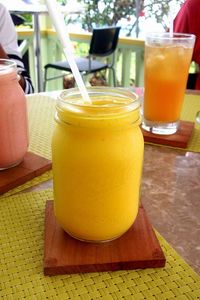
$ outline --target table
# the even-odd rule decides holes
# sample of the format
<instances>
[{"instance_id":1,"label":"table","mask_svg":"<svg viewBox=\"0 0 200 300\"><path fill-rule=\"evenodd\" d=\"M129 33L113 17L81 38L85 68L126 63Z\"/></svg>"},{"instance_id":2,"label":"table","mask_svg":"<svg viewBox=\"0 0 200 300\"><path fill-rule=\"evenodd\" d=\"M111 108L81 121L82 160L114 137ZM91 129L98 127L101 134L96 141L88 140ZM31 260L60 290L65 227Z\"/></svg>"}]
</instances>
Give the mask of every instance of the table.
<instances>
[{"instance_id":1,"label":"table","mask_svg":"<svg viewBox=\"0 0 200 300\"><path fill-rule=\"evenodd\" d=\"M42 273L44 211L45 201L52 196L52 175L51 171L0 197L0 211L1 215L0 224L0 241L2 249L0 253L3 269L0 273L0 294L6 299L100 299L140 299L194 299L200 298L200 221L199 215L200 207L199 197L200 193L200 125L196 124L194 135L191 142L186 150L168 147L145 144L144 165L141 190L141 199L149 217L156 231L167 258L167 264L165 268L157 270L153 269L69 275L50 277L45 277ZM55 97L57 93L41 93L27 96L29 113L30 131L30 150L46 157L51 158L50 139L54 126ZM194 120L195 112L200 110L200 94L187 94L185 100L182 115L183 120ZM16 231L11 230L10 224L16 227Z\"/></svg>"}]
</instances>

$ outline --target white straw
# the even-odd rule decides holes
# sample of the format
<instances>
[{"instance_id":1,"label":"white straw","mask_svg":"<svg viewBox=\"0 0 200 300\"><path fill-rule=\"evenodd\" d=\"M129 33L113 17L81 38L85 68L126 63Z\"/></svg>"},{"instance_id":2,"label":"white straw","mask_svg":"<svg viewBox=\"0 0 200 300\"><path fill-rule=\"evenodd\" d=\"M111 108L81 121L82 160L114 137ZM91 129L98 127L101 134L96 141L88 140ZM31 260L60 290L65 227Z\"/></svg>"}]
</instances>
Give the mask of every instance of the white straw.
<instances>
[{"instance_id":1,"label":"white straw","mask_svg":"<svg viewBox=\"0 0 200 300\"><path fill-rule=\"evenodd\" d=\"M173 28L174 16L173 18L174 13L173 12L173 7L171 3L169 14L169 29L170 37L173 37L173 30L174 32Z\"/></svg>"},{"instance_id":2,"label":"white straw","mask_svg":"<svg viewBox=\"0 0 200 300\"><path fill-rule=\"evenodd\" d=\"M73 54L73 50L72 46L67 29L67 27L64 21L63 15L61 13L60 8L58 4L55 0L46 0L47 8L48 6L49 15L50 15L59 38L62 45L65 56L69 64L75 79L80 92L82 96L84 102L88 102L91 103L89 96L78 68Z\"/></svg>"}]
</instances>

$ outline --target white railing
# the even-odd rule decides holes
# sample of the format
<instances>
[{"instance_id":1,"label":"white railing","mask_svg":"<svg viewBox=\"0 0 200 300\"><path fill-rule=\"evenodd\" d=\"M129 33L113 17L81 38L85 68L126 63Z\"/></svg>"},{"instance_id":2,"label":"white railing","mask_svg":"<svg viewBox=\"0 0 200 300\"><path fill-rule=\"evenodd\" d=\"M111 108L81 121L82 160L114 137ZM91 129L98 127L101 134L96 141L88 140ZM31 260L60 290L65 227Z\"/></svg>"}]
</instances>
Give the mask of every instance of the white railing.
<instances>
[{"instance_id":1,"label":"white railing","mask_svg":"<svg viewBox=\"0 0 200 300\"><path fill-rule=\"evenodd\" d=\"M135 86L143 86L143 72L144 50L144 41L139 39L135 39L127 37L121 37L120 36L116 53L116 64L118 84L119 86L128 87L132 84L132 79ZM62 49L56 35L55 31L52 29L47 29L41 31L41 43L42 69L47 62L52 62L58 60L64 59ZM21 48L21 52L24 53L28 48L29 54L30 74L34 83L36 74L35 70L34 45L33 29L18 29L18 38L23 41ZM75 45L80 44L85 44L89 47L91 35L90 33L70 33L71 40ZM62 84L61 80L55 80L55 82L53 81L48 82L48 88L49 90L62 88ZM76 47L75 49L75 55L76 53Z\"/></svg>"}]
</instances>

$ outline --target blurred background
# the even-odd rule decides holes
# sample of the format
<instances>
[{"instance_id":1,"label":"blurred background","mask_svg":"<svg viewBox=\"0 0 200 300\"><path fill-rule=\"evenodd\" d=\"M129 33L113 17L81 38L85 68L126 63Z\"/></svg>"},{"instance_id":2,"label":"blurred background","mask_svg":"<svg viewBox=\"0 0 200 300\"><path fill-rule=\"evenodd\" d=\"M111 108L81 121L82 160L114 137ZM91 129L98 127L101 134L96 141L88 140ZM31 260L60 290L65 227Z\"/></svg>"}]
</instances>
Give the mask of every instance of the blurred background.
<instances>
[{"instance_id":1,"label":"blurred background","mask_svg":"<svg viewBox=\"0 0 200 300\"><path fill-rule=\"evenodd\" d=\"M73 46L75 55L80 56L87 56L93 27L100 27L117 25L121 27L119 40L116 53L115 64L117 75L117 85L127 87L132 86L137 87L143 86L144 39L147 32L152 31L164 31L168 29L170 16L174 18L181 6L184 0L173 0L169 1L155 0L57 0L60 6ZM65 59L63 52L47 10L44 0L0 0L9 10L15 17L16 26L18 34L18 40L26 67L29 71L35 86L35 91L43 91L44 67L47 63ZM110 73L103 71L95 76L94 82L100 84L112 85ZM47 90L53 90L65 87L65 74L63 73L64 80L60 79L49 81L47 85ZM90 84L94 78L88 78ZM56 75L57 71L55 70L51 72ZM16 16L21 19L16 21Z\"/></svg>"}]
</instances>

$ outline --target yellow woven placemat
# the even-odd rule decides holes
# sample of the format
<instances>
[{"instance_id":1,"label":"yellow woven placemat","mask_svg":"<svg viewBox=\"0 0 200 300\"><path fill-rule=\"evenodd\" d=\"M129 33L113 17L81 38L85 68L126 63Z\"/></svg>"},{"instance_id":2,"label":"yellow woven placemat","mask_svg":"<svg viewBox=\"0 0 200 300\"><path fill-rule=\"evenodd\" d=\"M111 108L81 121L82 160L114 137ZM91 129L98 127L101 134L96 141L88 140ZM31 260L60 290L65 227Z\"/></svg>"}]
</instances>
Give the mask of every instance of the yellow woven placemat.
<instances>
[{"instance_id":1,"label":"yellow woven placemat","mask_svg":"<svg viewBox=\"0 0 200 300\"><path fill-rule=\"evenodd\" d=\"M34 94L27 97L28 108L29 124L29 129L30 143L29 150L35 153L43 156L46 158L51 159L51 140L54 127L55 123L54 121L55 107L55 100L51 97L40 94Z\"/></svg>"},{"instance_id":2,"label":"yellow woven placemat","mask_svg":"<svg viewBox=\"0 0 200 300\"><path fill-rule=\"evenodd\" d=\"M65 275L46 277L43 274L44 223L45 206L46 200L52 198L52 190L38 192L24 193L1 199L0 204L0 260L1 264L0 273L0 299L7 299L75 299L134 299L138 300L143 299L151 300L178 299L183 300L188 299L192 300L200 299L200 276L195 273L189 266L171 247L160 235L158 237L167 259L166 267L159 269L152 269L108 272Z\"/></svg>"},{"instance_id":3,"label":"yellow woven placemat","mask_svg":"<svg viewBox=\"0 0 200 300\"><path fill-rule=\"evenodd\" d=\"M30 121L30 150L36 153L43 155L48 158L51 158L51 138L54 126L55 101L52 100L52 97L41 94L36 94L28 97L29 123ZM200 110L200 95L193 95L189 94L185 96L184 103L181 118L183 120L195 122L196 113ZM188 145L187 149L182 149L184 150L196 152L200 152L200 124L195 123L195 129L193 133L190 141Z\"/></svg>"},{"instance_id":4,"label":"yellow woven placemat","mask_svg":"<svg viewBox=\"0 0 200 300\"><path fill-rule=\"evenodd\" d=\"M195 122L195 127L191 138L188 144L187 150L186 148L185 150L187 151L200 152L200 124L194 121L196 121L196 114L199 110L200 112L200 95L193 95L187 94L189 95L185 95L184 103L181 115L181 119L186 121L190 121Z\"/></svg>"}]
</instances>

